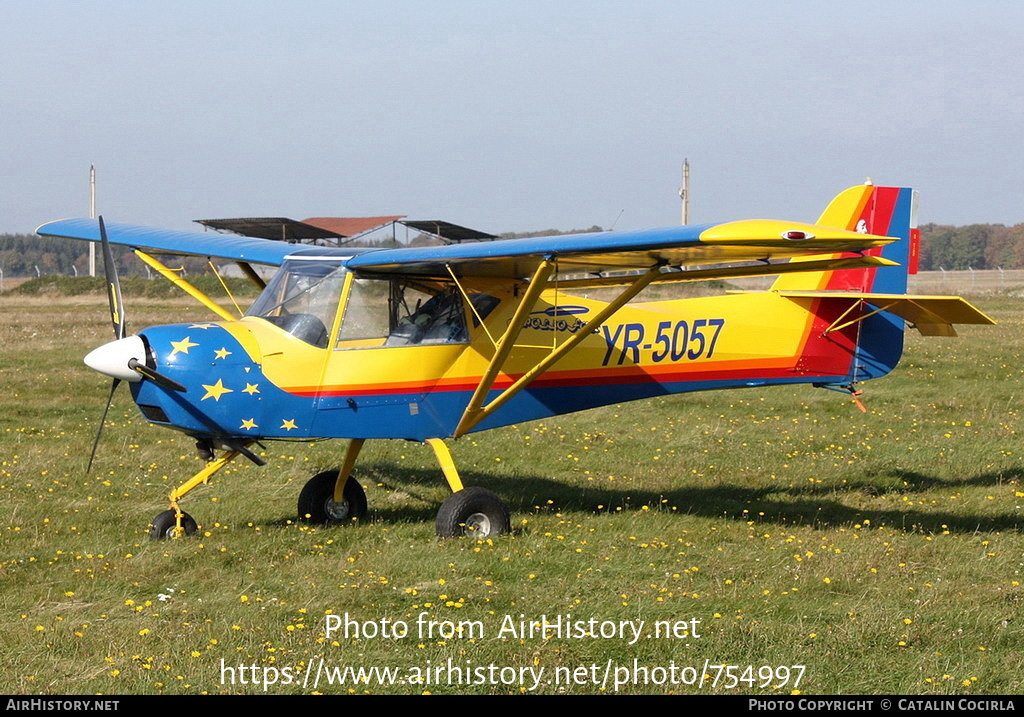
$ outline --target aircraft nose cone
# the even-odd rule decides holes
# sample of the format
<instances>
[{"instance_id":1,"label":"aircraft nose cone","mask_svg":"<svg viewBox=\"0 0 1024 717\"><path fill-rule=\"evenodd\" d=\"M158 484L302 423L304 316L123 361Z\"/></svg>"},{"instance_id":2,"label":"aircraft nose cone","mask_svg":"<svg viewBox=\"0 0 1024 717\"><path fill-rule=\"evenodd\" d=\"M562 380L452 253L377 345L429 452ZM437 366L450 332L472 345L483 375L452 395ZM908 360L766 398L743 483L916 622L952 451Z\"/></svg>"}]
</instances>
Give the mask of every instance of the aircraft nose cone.
<instances>
[{"instance_id":1,"label":"aircraft nose cone","mask_svg":"<svg viewBox=\"0 0 1024 717\"><path fill-rule=\"evenodd\" d=\"M133 359L144 365L146 358L146 347L141 337L137 336L129 336L105 344L95 349L84 357L84 363L93 370L111 377L131 382L137 382L142 380L142 376L131 368L128 363Z\"/></svg>"}]
</instances>

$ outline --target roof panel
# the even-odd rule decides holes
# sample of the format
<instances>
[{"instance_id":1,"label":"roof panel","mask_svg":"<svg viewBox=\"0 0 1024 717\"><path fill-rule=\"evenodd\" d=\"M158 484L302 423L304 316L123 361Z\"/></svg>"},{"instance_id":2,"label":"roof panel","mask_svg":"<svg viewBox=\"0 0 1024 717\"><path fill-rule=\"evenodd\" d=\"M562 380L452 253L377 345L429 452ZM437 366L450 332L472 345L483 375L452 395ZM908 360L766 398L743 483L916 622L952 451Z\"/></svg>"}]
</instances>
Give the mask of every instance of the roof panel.
<instances>
[{"instance_id":1,"label":"roof panel","mask_svg":"<svg viewBox=\"0 0 1024 717\"><path fill-rule=\"evenodd\" d=\"M416 230L430 233L449 241L457 242L475 240L494 240L497 236L441 220L407 220L400 223Z\"/></svg>"},{"instance_id":2,"label":"roof panel","mask_svg":"<svg viewBox=\"0 0 1024 717\"><path fill-rule=\"evenodd\" d=\"M254 217L252 218L202 219L195 222L219 231L226 230L245 236L286 241L300 241L318 239L341 239L349 235L336 233L327 229L283 217Z\"/></svg>"},{"instance_id":3,"label":"roof panel","mask_svg":"<svg viewBox=\"0 0 1024 717\"><path fill-rule=\"evenodd\" d=\"M383 227L403 218L406 215L396 215L392 216L358 217L313 217L302 220L303 224L334 233L336 235L344 237L350 237Z\"/></svg>"}]
</instances>

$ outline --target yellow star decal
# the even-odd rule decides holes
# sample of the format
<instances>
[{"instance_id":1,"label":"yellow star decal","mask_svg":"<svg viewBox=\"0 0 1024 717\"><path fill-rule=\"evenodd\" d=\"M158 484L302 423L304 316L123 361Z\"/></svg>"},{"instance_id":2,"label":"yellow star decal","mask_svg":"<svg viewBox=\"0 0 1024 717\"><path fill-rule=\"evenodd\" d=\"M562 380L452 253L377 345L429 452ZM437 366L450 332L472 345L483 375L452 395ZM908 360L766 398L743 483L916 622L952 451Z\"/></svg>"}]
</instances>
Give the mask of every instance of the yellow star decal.
<instances>
[{"instance_id":1,"label":"yellow star decal","mask_svg":"<svg viewBox=\"0 0 1024 717\"><path fill-rule=\"evenodd\" d=\"M294 420L295 419L285 419L280 427L282 429L290 430L298 428Z\"/></svg>"},{"instance_id":2,"label":"yellow star decal","mask_svg":"<svg viewBox=\"0 0 1024 717\"><path fill-rule=\"evenodd\" d=\"M258 388L258 384L252 384L246 383L246 388L241 391L243 392L252 395L260 392Z\"/></svg>"},{"instance_id":3,"label":"yellow star decal","mask_svg":"<svg viewBox=\"0 0 1024 717\"><path fill-rule=\"evenodd\" d=\"M223 347L220 349L215 351L215 359L224 359L233 353L229 351Z\"/></svg>"},{"instance_id":4,"label":"yellow star decal","mask_svg":"<svg viewBox=\"0 0 1024 717\"><path fill-rule=\"evenodd\" d=\"M258 427L254 419L243 419L240 428L243 429L250 430Z\"/></svg>"},{"instance_id":5,"label":"yellow star decal","mask_svg":"<svg viewBox=\"0 0 1024 717\"><path fill-rule=\"evenodd\" d=\"M223 386L222 379L218 379L215 385L201 385L207 391L201 400L205 400L212 397L214 400L219 402L219 399L223 394L233 392L233 390Z\"/></svg>"},{"instance_id":6,"label":"yellow star decal","mask_svg":"<svg viewBox=\"0 0 1024 717\"><path fill-rule=\"evenodd\" d=\"M190 337L186 337L179 341L172 341L170 342L173 348L171 355L172 356L178 353L188 353L189 348L200 345L190 341Z\"/></svg>"}]
</instances>

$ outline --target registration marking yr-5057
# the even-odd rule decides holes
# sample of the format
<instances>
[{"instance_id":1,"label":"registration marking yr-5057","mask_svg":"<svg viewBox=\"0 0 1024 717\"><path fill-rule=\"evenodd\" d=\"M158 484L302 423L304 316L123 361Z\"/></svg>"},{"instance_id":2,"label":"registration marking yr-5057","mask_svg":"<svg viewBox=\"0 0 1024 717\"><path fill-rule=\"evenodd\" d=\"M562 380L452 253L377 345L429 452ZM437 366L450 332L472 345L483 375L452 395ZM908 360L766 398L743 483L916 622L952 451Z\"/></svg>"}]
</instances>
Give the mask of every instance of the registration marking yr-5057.
<instances>
[{"instance_id":1,"label":"registration marking yr-5057","mask_svg":"<svg viewBox=\"0 0 1024 717\"><path fill-rule=\"evenodd\" d=\"M674 362L712 357L720 334L726 322L722 318L675 321L663 321L658 324L653 341L644 341L647 337L644 323L624 323L614 327L602 326L602 332L608 347L601 366L608 366L617 348L618 357L615 365L622 365L627 359L634 364L641 364L641 351L650 351L650 362L657 363L667 360Z\"/></svg>"}]
</instances>

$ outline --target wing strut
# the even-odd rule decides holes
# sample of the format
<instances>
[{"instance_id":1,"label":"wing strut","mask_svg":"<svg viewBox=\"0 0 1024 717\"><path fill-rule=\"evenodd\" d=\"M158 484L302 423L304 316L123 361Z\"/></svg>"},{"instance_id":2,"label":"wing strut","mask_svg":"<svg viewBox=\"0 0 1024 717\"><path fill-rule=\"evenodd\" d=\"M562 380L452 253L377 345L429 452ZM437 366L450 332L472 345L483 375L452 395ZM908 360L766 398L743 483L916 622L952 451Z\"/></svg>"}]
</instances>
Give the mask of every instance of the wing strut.
<instances>
[{"instance_id":1,"label":"wing strut","mask_svg":"<svg viewBox=\"0 0 1024 717\"><path fill-rule=\"evenodd\" d=\"M255 284L261 291L266 288L266 283L262 278L252 267L248 262L242 261L236 261L235 263L251 282Z\"/></svg>"},{"instance_id":2,"label":"wing strut","mask_svg":"<svg viewBox=\"0 0 1024 717\"><path fill-rule=\"evenodd\" d=\"M453 435L458 437L466 433L505 403L589 336L611 316L661 274L661 264L656 265L637 277L621 294L609 303L583 327L564 343L555 348L543 359L484 407L483 402L511 349L511 343L521 330L527 312L532 309L541 292L535 286L542 271L546 269L546 274L540 281L544 281L551 272L550 262L546 261L537 271L506 332L499 344L499 349L495 354L462 417Z\"/></svg>"},{"instance_id":3,"label":"wing strut","mask_svg":"<svg viewBox=\"0 0 1024 717\"><path fill-rule=\"evenodd\" d=\"M454 433L455 437L461 436L484 417L483 403L505 361L513 349L515 341L521 331L528 314L545 288L547 280L554 271L556 264L551 258L546 258L538 266L505 332L497 343L496 350L482 376L479 384L469 402Z\"/></svg>"},{"instance_id":4,"label":"wing strut","mask_svg":"<svg viewBox=\"0 0 1024 717\"><path fill-rule=\"evenodd\" d=\"M488 328L486 323L480 315L475 306L472 300L449 265L446 263L445 268L453 280L456 286L460 292L466 304L471 311L493 346L497 347L497 342L495 341Z\"/></svg>"},{"instance_id":5,"label":"wing strut","mask_svg":"<svg viewBox=\"0 0 1024 717\"><path fill-rule=\"evenodd\" d=\"M178 275L171 269L152 256L136 248L134 253L147 264L155 269L169 281L180 288L226 321L235 321L237 318L215 303L205 294L193 285Z\"/></svg>"},{"instance_id":6,"label":"wing strut","mask_svg":"<svg viewBox=\"0 0 1024 717\"><path fill-rule=\"evenodd\" d=\"M212 272L219 282L240 316L244 313L238 303L223 277L212 260L208 258L208 265Z\"/></svg>"}]
</instances>

